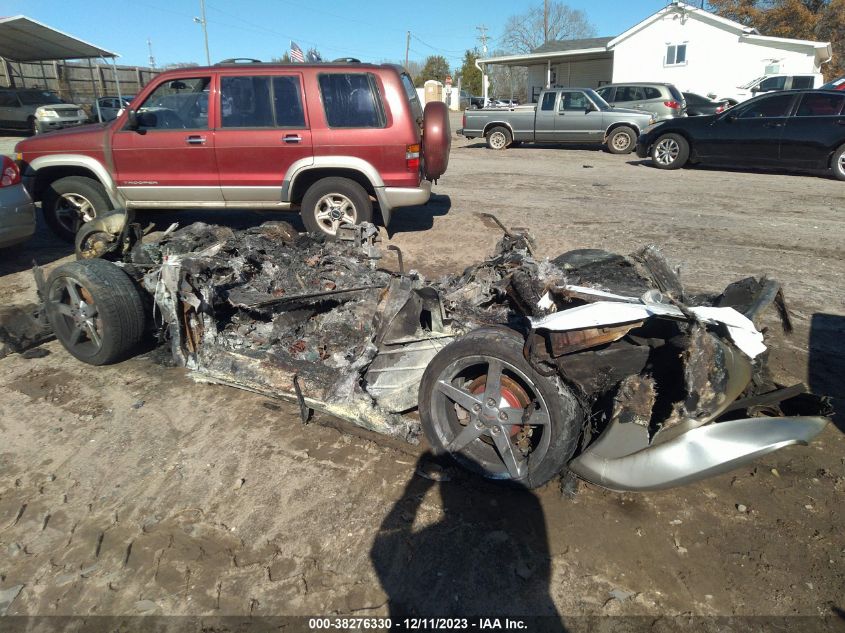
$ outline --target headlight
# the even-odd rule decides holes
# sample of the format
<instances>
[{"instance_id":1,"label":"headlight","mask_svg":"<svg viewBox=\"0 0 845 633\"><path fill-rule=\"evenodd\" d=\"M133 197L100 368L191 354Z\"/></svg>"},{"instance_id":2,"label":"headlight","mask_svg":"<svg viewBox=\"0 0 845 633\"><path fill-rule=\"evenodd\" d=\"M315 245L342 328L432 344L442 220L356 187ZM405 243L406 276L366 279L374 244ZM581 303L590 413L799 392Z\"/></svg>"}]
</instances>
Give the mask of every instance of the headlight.
<instances>
[{"instance_id":1,"label":"headlight","mask_svg":"<svg viewBox=\"0 0 845 633\"><path fill-rule=\"evenodd\" d=\"M58 118L59 116L55 110L49 109L42 107L38 107L35 112L35 116L38 118Z\"/></svg>"},{"instance_id":2,"label":"headlight","mask_svg":"<svg viewBox=\"0 0 845 633\"><path fill-rule=\"evenodd\" d=\"M84 110L80 109L78 111L77 109L76 115L79 117L85 117L87 116Z\"/></svg>"}]
</instances>

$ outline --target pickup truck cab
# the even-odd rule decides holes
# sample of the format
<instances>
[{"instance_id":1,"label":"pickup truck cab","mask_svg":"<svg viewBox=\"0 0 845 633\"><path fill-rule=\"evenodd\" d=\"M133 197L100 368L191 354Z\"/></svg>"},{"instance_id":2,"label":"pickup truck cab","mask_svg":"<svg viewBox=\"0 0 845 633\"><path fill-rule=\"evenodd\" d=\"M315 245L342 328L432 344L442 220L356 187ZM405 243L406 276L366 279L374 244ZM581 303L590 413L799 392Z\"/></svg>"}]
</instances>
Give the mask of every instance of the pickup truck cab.
<instances>
[{"instance_id":1,"label":"pickup truck cab","mask_svg":"<svg viewBox=\"0 0 845 633\"><path fill-rule=\"evenodd\" d=\"M143 209L237 209L300 210L306 229L333 237L341 224L372 221L374 200L386 225L394 208L424 204L429 199L432 182L446 171L451 137L445 103L428 104L424 113L410 77L399 66L335 62L315 64L229 64L169 71L155 78L114 121L22 140L15 148L32 198L41 202L47 224L65 239L72 239L79 225L112 208Z\"/></svg>"},{"instance_id":2,"label":"pickup truck cab","mask_svg":"<svg viewBox=\"0 0 845 633\"><path fill-rule=\"evenodd\" d=\"M799 75L777 74L768 74L758 77L747 83L737 87L733 92L719 95L719 99L728 99L735 103L743 102L766 92L783 91L798 89L814 89L822 87L824 83L823 75L819 73L808 73Z\"/></svg>"},{"instance_id":3,"label":"pickup truck cab","mask_svg":"<svg viewBox=\"0 0 845 633\"><path fill-rule=\"evenodd\" d=\"M654 115L647 112L612 107L592 89L578 88L557 88L541 91L538 104L502 109L471 111L464 114L463 125L459 133L468 138L485 138L489 148L502 150L516 143L527 142L552 143L605 144L611 153L626 154L634 149L639 133L654 122Z\"/></svg>"}]
</instances>

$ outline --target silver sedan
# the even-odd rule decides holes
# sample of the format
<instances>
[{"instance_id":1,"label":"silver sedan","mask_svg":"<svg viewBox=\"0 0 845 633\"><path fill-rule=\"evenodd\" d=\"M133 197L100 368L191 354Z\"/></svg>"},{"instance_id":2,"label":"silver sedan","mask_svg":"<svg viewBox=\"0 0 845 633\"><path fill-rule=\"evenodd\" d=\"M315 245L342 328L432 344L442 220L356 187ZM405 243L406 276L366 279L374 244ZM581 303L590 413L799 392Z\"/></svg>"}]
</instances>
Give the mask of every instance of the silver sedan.
<instances>
[{"instance_id":1,"label":"silver sedan","mask_svg":"<svg viewBox=\"0 0 845 633\"><path fill-rule=\"evenodd\" d=\"M20 172L16 163L7 157L3 155L0 176L0 248L6 248L26 241L34 234L36 227L35 207L29 194L21 183Z\"/></svg>"}]
</instances>

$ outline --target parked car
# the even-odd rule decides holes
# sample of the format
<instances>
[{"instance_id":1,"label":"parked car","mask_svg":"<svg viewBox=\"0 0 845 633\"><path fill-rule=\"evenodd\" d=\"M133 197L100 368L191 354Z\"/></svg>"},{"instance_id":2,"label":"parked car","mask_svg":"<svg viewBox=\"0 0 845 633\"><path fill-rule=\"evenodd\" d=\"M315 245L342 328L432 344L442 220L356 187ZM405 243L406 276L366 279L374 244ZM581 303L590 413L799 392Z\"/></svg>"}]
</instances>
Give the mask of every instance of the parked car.
<instances>
[{"instance_id":1,"label":"parked car","mask_svg":"<svg viewBox=\"0 0 845 633\"><path fill-rule=\"evenodd\" d=\"M658 120L685 116L687 105L682 94L672 83L620 83L618 84L608 84L597 89L598 94L606 101L615 107L619 107L652 112Z\"/></svg>"},{"instance_id":2,"label":"parked car","mask_svg":"<svg viewBox=\"0 0 845 633\"><path fill-rule=\"evenodd\" d=\"M605 144L610 152L618 154L630 153L634 148L638 133L656 120L650 112L613 108L591 89L567 88L541 91L539 104L499 110L487 110L464 113L462 129L458 132L467 138L485 138L490 149L503 150L515 142L553 142Z\"/></svg>"},{"instance_id":3,"label":"parked car","mask_svg":"<svg viewBox=\"0 0 845 633\"><path fill-rule=\"evenodd\" d=\"M845 76L842 76L822 86L821 89L826 90L836 90L845 91Z\"/></svg>"},{"instance_id":4,"label":"parked car","mask_svg":"<svg viewBox=\"0 0 845 633\"><path fill-rule=\"evenodd\" d=\"M640 137L637 144L637 155L643 158L650 156L654 165L662 169L677 169L691 161L706 163L745 165L757 167L791 167L805 169L831 169L836 179L845 180L845 92L806 90L763 95L734 107L722 114L665 121L647 129Z\"/></svg>"},{"instance_id":5,"label":"parked car","mask_svg":"<svg viewBox=\"0 0 845 633\"><path fill-rule=\"evenodd\" d=\"M461 110L465 110L469 108L471 103L471 96L468 91L464 90L460 90L460 96L459 107Z\"/></svg>"},{"instance_id":6,"label":"parked car","mask_svg":"<svg viewBox=\"0 0 845 633\"><path fill-rule=\"evenodd\" d=\"M768 74L758 77L747 83L740 86L730 94L712 95L715 99L730 99L738 103L767 92L800 89L811 89L821 87L824 81L822 75L818 73L807 73L798 75L778 74Z\"/></svg>"},{"instance_id":7,"label":"parked car","mask_svg":"<svg viewBox=\"0 0 845 633\"><path fill-rule=\"evenodd\" d=\"M21 182L21 175L17 164L7 156L0 156L0 248L6 248L26 241L34 234L36 226L35 208L31 198Z\"/></svg>"},{"instance_id":8,"label":"parked car","mask_svg":"<svg viewBox=\"0 0 845 633\"><path fill-rule=\"evenodd\" d=\"M429 199L432 182L446 171L451 140L447 110L444 103L428 103L424 112L410 77L398 66L345 62L314 64L241 64L176 70L161 74L137 96L132 106L105 127L96 126L24 140L16 148L24 169L24 180L35 199L41 202L46 222L63 238L73 239L78 224L113 208L301 210L303 221L310 230L333 236L341 224L372 221L374 198L386 224L395 208L424 204Z\"/></svg>"},{"instance_id":9,"label":"parked car","mask_svg":"<svg viewBox=\"0 0 845 633\"><path fill-rule=\"evenodd\" d=\"M88 123L87 113L78 105L64 102L57 94L49 90L33 89L0 88L0 128L24 130L34 134Z\"/></svg>"},{"instance_id":10,"label":"parked car","mask_svg":"<svg viewBox=\"0 0 845 633\"><path fill-rule=\"evenodd\" d=\"M732 106L727 100L712 100L699 94L686 92L682 93L687 104L687 116L700 116L704 115L719 114Z\"/></svg>"},{"instance_id":11,"label":"parked car","mask_svg":"<svg viewBox=\"0 0 845 633\"><path fill-rule=\"evenodd\" d=\"M134 97L101 97L95 101L91 108L91 117L93 121L101 121L106 122L114 120L117 117L121 110L129 106Z\"/></svg>"}]
</instances>

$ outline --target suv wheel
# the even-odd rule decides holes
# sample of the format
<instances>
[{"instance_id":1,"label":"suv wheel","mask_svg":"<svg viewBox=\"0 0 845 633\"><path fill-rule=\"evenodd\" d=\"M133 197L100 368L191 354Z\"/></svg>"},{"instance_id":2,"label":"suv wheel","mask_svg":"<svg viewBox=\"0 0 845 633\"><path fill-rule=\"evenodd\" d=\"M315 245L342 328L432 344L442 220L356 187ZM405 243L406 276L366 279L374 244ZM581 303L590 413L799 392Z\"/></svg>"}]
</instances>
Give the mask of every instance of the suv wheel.
<instances>
[{"instance_id":1,"label":"suv wheel","mask_svg":"<svg viewBox=\"0 0 845 633\"><path fill-rule=\"evenodd\" d=\"M609 152L615 154L627 154L631 152L635 146L637 137L635 131L631 128L624 125L613 130L607 140L607 147Z\"/></svg>"},{"instance_id":2,"label":"suv wheel","mask_svg":"<svg viewBox=\"0 0 845 633\"><path fill-rule=\"evenodd\" d=\"M686 139L678 134L670 133L659 137L652 148L651 157L654 164L657 168L671 170L678 169L688 162L690 151L690 146Z\"/></svg>"},{"instance_id":3,"label":"suv wheel","mask_svg":"<svg viewBox=\"0 0 845 633\"><path fill-rule=\"evenodd\" d=\"M362 186L349 178L331 177L317 181L307 191L302 202L301 215L306 228L309 232L334 237L341 224L359 224L372 221L372 205L369 196Z\"/></svg>"},{"instance_id":4,"label":"suv wheel","mask_svg":"<svg viewBox=\"0 0 845 633\"><path fill-rule=\"evenodd\" d=\"M486 136L486 140L488 148L496 150L504 150L510 145L512 138L509 130L502 126L498 126L491 129Z\"/></svg>"},{"instance_id":5,"label":"suv wheel","mask_svg":"<svg viewBox=\"0 0 845 633\"><path fill-rule=\"evenodd\" d=\"M113 207L103 186L96 180L80 176L70 176L56 180L48 186L43 199L42 208L47 225L60 237L66 241L73 243L78 227Z\"/></svg>"},{"instance_id":6,"label":"suv wheel","mask_svg":"<svg viewBox=\"0 0 845 633\"><path fill-rule=\"evenodd\" d=\"M840 180L845 180L845 145L842 145L834 154L832 159L831 166L835 177Z\"/></svg>"}]
</instances>

